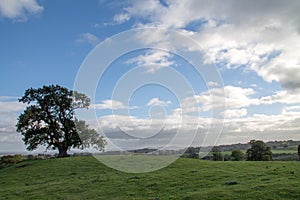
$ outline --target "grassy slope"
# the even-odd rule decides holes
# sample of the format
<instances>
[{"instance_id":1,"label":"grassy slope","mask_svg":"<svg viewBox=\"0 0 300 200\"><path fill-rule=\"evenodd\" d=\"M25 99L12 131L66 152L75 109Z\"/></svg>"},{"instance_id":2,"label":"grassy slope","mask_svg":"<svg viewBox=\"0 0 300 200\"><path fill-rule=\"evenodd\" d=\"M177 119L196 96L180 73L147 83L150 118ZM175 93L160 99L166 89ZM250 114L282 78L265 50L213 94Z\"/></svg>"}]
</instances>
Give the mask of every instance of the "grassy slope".
<instances>
[{"instance_id":1,"label":"grassy slope","mask_svg":"<svg viewBox=\"0 0 300 200\"><path fill-rule=\"evenodd\" d=\"M221 162L203 161L192 159L180 159L168 167L158 171L144 174L130 174L117 171L104 166L92 157L72 157L68 158L43 160L41 161L26 161L0 170L0 199L288 199L300 199L300 162ZM229 180L236 180L239 184L229 186L224 183ZM17 166L28 165L24 167Z\"/></svg>"}]
</instances>

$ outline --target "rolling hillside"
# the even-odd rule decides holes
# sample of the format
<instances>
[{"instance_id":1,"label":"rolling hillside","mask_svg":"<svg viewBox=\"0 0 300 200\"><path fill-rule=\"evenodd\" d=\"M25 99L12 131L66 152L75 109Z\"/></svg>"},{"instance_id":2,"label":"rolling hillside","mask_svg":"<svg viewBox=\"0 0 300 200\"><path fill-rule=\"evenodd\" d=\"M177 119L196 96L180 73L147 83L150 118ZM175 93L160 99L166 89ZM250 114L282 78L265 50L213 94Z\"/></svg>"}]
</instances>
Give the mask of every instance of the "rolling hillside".
<instances>
[{"instance_id":1,"label":"rolling hillside","mask_svg":"<svg viewBox=\"0 0 300 200\"><path fill-rule=\"evenodd\" d=\"M195 159L187 159L181 158L171 165L161 170L149 173L141 174L131 174L125 173L111 169L98 162L94 157L70 157L68 158L28 161L24 161L6 168L0 169L0 199L300 199L300 189L299 185L300 175L300 162L221 162L203 161Z\"/></svg>"}]
</instances>

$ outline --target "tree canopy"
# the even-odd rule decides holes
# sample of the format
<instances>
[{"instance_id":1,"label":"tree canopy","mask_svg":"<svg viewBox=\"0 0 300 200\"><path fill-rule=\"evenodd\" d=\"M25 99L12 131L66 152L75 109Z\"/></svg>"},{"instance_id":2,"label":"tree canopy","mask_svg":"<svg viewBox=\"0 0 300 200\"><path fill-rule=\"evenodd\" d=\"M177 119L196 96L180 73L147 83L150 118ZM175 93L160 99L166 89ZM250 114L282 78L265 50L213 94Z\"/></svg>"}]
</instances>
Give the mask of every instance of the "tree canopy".
<instances>
[{"instance_id":1,"label":"tree canopy","mask_svg":"<svg viewBox=\"0 0 300 200\"><path fill-rule=\"evenodd\" d=\"M216 161L223 161L223 156L219 148L217 147L213 147L211 151L212 152L213 160Z\"/></svg>"},{"instance_id":2,"label":"tree canopy","mask_svg":"<svg viewBox=\"0 0 300 200\"><path fill-rule=\"evenodd\" d=\"M84 94L69 90L66 88L55 84L36 89L31 88L26 90L23 97L18 101L28 104L24 112L20 114L16 127L17 127L17 132L20 132L23 136L23 140L28 150L34 150L38 148L38 146L43 145L48 149L59 149L59 157L63 157L68 156L67 151L71 148L86 148L93 147L102 151L105 145L105 140L101 136L97 134L96 130L89 128L85 121L79 120L75 117L75 110L78 109L87 108L90 104L90 99Z\"/></svg>"},{"instance_id":3,"label":"tree canopy","mask_svg":"<svg viewBox=\"0 0 300 200\"><path fill-rule=\"evenodd\" d=\"M251 148L247 150L246 155L248 161L267 161L272 160L272 155L271 148L266 145L263 141L257 140L251 140L249 144L251 145Z\"/></svg>"},{"instance_id":4,"label":"tree canopy","mask_svg":"<svg viewBox=\"0 0 300 200\"><path fill-rule=\"evenodd\" d=\"M244 154L241 150L233 150L231 154L231 159L234 161L240 161L244 160L245 155Z\"/></svg>"}]
</instances>

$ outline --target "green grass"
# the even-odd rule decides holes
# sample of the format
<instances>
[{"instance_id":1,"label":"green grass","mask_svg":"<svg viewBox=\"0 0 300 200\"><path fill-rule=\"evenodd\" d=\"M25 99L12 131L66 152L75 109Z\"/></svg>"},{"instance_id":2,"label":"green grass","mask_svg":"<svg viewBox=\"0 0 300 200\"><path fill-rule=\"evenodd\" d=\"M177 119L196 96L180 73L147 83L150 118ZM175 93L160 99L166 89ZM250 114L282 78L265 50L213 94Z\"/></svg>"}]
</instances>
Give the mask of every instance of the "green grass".
<instances>
[{"instance_id":1,"label":"green grass","mask_svg":"<svg viewBox=\"0 0 300 200\"><path fill-rule=\"evenodd\" d=\"M15 165L0 169L0 199L215 199L300 199L300 162L223 162L203 161L195 159L186 159L182 158L165 168L151 173L135 174L125 173L106 167L93 157L71 157L67 158L30 161L24 161ZM235 180L239 184L233 185L225 185L226 181Z\"/></svg>"},{"instance_id":2,"label":"green grass","mask_svg":"<svg viewBox=\"0 0 300 200\"><path fill-rule=\"evenodd\" d=\"M297 151L289 149L275 149L277 150L272 150L272 153L275 154L285 154L283 153L288 154L296 154L297 152Z\"/></svg>"}]
</instances>

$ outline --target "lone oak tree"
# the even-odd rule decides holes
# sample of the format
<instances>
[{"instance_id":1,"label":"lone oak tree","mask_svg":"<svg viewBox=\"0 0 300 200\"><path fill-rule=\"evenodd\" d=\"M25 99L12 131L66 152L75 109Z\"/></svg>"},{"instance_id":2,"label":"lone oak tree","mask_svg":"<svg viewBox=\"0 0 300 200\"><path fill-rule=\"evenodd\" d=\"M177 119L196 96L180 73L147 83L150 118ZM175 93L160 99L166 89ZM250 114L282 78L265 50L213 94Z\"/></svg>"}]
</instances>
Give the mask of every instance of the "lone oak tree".
<instances>
[{"instance_id":1,"label":"lone oak tree","mask_svg":"<svg viewBox=\"0 0 300 200\"><path fill-rule=\"evenodd\" d=\"M20 132L23 136L23 140L29 151L36 149L39 145L43 145L52 150L58 149L59 153L58 157L64 157L68 156L67 151L71 148L86 148L93 147L102 151L105 145L105 140L93 129L89 129L88 125L83 121L77 119L74 112L76 109L87 108L90 104L90 99L84 94L69 90L58 85L52 85L48 86L44 86L41 88L35 89L31 88L26 90L24 96L19 101L28 104L24 112L19 116L17 124L17 132Z\"/></svg>"}]
</instances>

